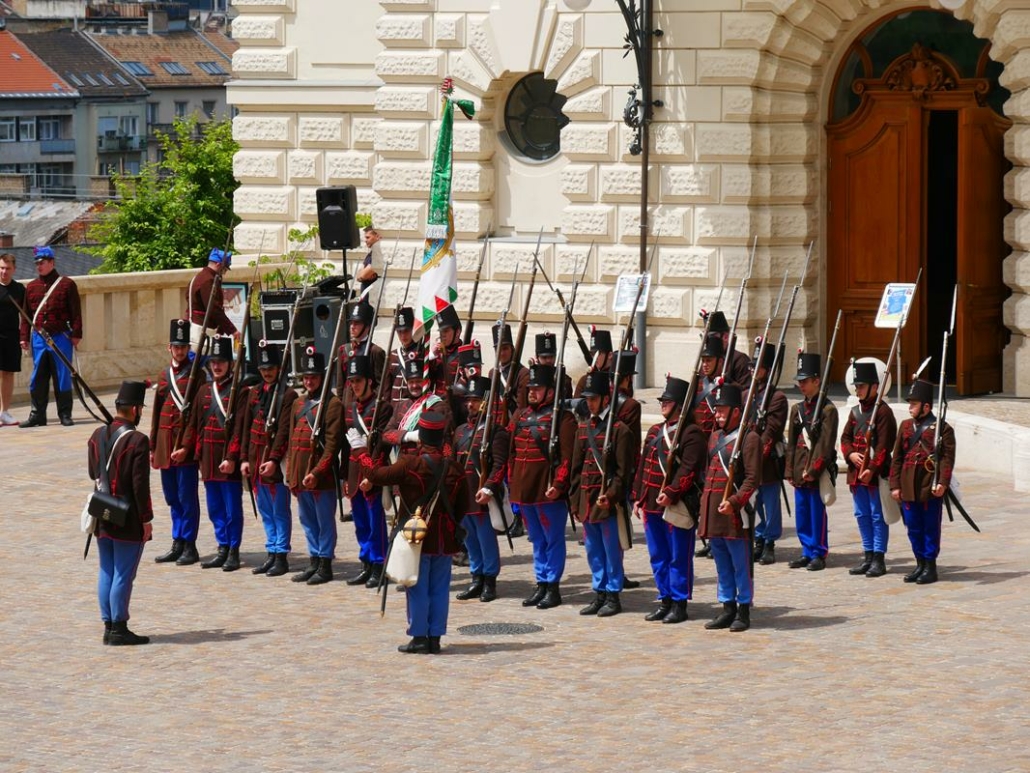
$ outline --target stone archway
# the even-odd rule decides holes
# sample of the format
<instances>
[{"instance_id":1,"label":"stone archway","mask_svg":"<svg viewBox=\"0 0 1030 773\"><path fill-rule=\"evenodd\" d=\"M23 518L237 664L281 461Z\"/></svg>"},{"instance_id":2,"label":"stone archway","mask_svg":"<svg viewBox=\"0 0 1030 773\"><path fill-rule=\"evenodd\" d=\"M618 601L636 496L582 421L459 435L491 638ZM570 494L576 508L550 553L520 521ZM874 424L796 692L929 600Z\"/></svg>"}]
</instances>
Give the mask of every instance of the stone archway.
<instances>
[{"instance_id":1,"label":"stone archway","mask_svg":"<svg viewBox=\"0 0 1030 773\"><path fill-rule=\"evenodd\" d=\"M764 10L724 14L722 49L698 52L698 82L723 85L725 120L738 122L750 139L752 149L748 166L752 190L783 191L789 195L749 201L749 227L771 246L766 258L768 275L773 277L798 261L804 241L821 235L825 192L824 155L821 128L827 93L837 65L833 58L846 50L853 37L881 16L897 11L900 4L871 0L769 0ZM1023 276L1030 267L1030 110L1030 50L1024 51L1030 41L1030 2L1011 3L998 0L967 0L954 14L973 23L975 35L991 40L990 57L1006 66L1000 82L1013 93L1004 108L1015 124L1006 136L1006 153L1013 167L1006 178L1006 196L1013 209L1006 219L1005 237L1013 251L1004 264L1005 281L1013 293L1004 305L1004 323L1012 331L1012 340L1004 352L1004 390L1030 396L1030 299ZM807 303L802 313L809 336L818 340L827 310L819 308L826 284L822 270L818 278L809 279ZM909 8L927 7L926 3L905 3ZM820 249L820 267L824 265L825 253Z\"/></svg>"}]
</instances>

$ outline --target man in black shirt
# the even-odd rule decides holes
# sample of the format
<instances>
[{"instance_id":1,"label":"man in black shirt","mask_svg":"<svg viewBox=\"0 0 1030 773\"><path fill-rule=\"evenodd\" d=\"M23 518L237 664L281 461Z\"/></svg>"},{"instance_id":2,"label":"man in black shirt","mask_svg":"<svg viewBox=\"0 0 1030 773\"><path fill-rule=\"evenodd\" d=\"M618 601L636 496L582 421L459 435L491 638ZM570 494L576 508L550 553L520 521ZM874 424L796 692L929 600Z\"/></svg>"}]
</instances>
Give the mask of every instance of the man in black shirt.
<instances>
[{"instance_id":1,"label":"man in black shirt","mask_svg":"<svg viewBox=\"0 0 1030 773\"><path fill-rule=\"evenodd\" d=\"M10 413L15 374L21 371L22 352L19 343L19 332L20 318L14 303L9 302L8 297L24 307L25 299L25 287L13 278L17 260L12 253L0 254L0 426L11 426L19 423Z\"/></svg>"}]
</instances>

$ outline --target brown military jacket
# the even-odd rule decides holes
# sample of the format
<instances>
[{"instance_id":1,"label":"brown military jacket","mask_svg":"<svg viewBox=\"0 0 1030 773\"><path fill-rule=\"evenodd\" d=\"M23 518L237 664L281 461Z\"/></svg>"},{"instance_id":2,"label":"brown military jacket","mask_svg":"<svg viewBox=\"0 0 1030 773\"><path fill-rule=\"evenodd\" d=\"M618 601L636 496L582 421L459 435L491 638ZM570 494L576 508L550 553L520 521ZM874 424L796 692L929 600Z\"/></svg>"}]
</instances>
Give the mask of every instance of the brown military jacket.
<instances>
[{"instance_id":1,"label":"brown military jacket","mask_svg":"<svg viewBox=\"0 0 1030 773\"><path fill-rule=\"evenodd\" d=\"M331 398L325 411L325 442L315 460L314 455L312 428L318 408L318 398L305 397L296 398L290 413L288 450L286 458L285 483L294 494L308 490L303 486L303 480L309 471L314 474L316 479L315 490L321 491L334 489L333 461L339 451L342 403Z\"/></svg>"},{"instance_id":2,"label":"brown military jacket","mask_svg":"<svg viewBox=\"0 0 1030 773\"><path fill-rule=\"evenodd\" d=\"M912 418L902 422L893 451L893 459L890 470L890 489L895 490L901 489L901 500L908 502L929 502L932 495L931 488L933 473L926 469L926 461L932 457L937 418L931 413L918 424ZM955 435L952 427L945 422L941 431L942 453L938 462L940 466L939 482L946 487L950 486L956 451Z\"/></svg>"},{"instance_id":3,"label":"brown military jacket","mask_svg":"<svg viewBox=\"0 0 1030 773\"><path fill-rule=\"evenodd\" d=\"M547 402L536 408L528 405L513 416L508 426L508 434L511 442L508 464L509 495L512 502L519 504L538 504L550 502L545 495L551 470L548 458L553 410L553 402ZM576 422L570 411L561 411L558 442L560 460L556 463L553 474L553 485L563 497L569 492L571 460L576 437Z\"/></svg>"},{"instance_id":4,"label":"brown military jacket","mask_svg":"<svg viewBox=\"0 0 1030 773\"><path fill-rule=\"evenodd\" d=\"M811 426L817 397L792 405L788 425L788 437L786 447L786 459L785 478L796 488L818 488L819 473L836 463L835 440L837 436L838 418L836 408L827 399L822 410L823 416L818 439L814 443L811 451L806 447L802 429ZM803 477L806 469L813 479L807 482Z\"/></svg>"},{"instance_id":5,"label":"brown military jacket","mask_svg":"<svg viewBox=\"0 0 1030 773\"><path fill-rule=\"evenodd\" d=\"M388 443L383 442L382 431L389 423L393 412L393 405L384 401L376 413L376 393L363 401L358 401L351 395L341 404L340 409L343 420L341 424L343 436L340 440L340 447L345 460L345 496L352 497L356 495L361 478L360 458L363 453L369 455L377 466L387 463ZM373 423L381 432L374 448L362 449L352 449L346 439L346 432L354 427L363 435L367 436L373 428ZM378 494L377 489L368 493L368 499L374 499Z\"/></svg>"},{"instance_id":6,"label":"brown military jacket","mask_svg":"<svg viewBox=\"0 0 1030 773\"><path fill-rule=\"evenodd\" d=\"M633 501L650 513L663 510L656 501L660 492L664 491L672 503L677 503L693 489L702 483L707 459L706 454L707 448L705 436L695 424L691 423L684 428L674 460L675 468L669 478L669 484L663 486L670 444L676 435L678 422L663 422L650 427L637 468L632 493Z\"/></svg>"},{"instance_id":7,"label":"brown military jacket","mask_svg":"<svg viewBox=\"0 0 1030 773\"><path fill-rule=\"evenodd\" d=\"M99 521L99 535L122 541L143 542L143 524L154 520L150 489L150 475L149 460L150 446L148 436L142 432L134 431L121 439L114 448L108 471L111 494L125 499L130 503L125 525L119 526ZM124 426L131 427L131 423L120 416L109 426L103 426L96 429L88 442L88 472L91 479L98 480L100 473L99 449L102 435L109 437L117 429Z\"/></svg>"},{"instance_id":8,"label":"brown military jacket","mask_svg":"<svg viewBox=\"0 0 1030 773\"><path fill-rule=\"evenodd\" d=\"M220 284L216 290L214 283L216 272L208 266L203 266L192 279L187 290L188 302L187 309L184 315L189 321L198 325L203 325L206 311L209 304L213 304L211 310L208 321L208 328L217 330L220 335L231 335L237 332L236 327L228 317L224 310L223 292Z\"/></svg>"},{"instance_id":9,"label":"brown military jacket","mask_svg":"<svg viewBox=\"0 0 1030 773\"><path fill-rule=\"evenodd\" d=\"M202 385L198 393L195 407L190 417L190 424L184 435L184 447L192 450L193 456L199 462L201 476L204 481L241 481L239 469L241 417L238 409L242 402L243 392L238 393L235 398L235 410L229 404L232 381L232 374L228 374L219 382L212 381ZM219 471L219 466L225 459L236 463L232 473L226 474ZM226 431L227 418L233 425L230 431Z\"/></svg>"},{"instance_id":10,"label":"brown military jacket","mask_svg":"<svg viewBox=\"0 0 1030 773\"><path fill-rule=\"evenodd\" d=\"M724 430L716 429L709 439L708 454L709 458L701 504L698 536L707 539L715 538L744 539L748 537L740 512L750 500L756 488L756 479L761 463L760 437L754 432L747 432L744 437L739 463L742 467L742 478L738 477L740 484L728 499L734 510L733 515L724 515L717 510L724 498L728 475L728 469L734 444L732 438L726 442Z\"/></svg>"},{"instance_id":11,"label":"brown military jacket","mask_svg":"<svg viewBox=\"0 0 1030 773\"><path fill-rule=\"evenodd\" d=\"M872 435L874 443L867 468L872 470L873 474L868 483L860 484L876 488L880 476L889 474L891 463L891 451L895 444L897 432L897 424L892 410L885 404L880 403L874 422L872 413L876 398L855 405L849 413L840 440L841 452L847 463L847 484L853 487L859 484L858 477L859 469L848 459L852 453L867 454L869 436Z\"/></svg>"},{"instance_id":12,"label":"brown military jacket","mask_svg":"<svg viewBox=\"0 0 1030 773\"><path fill-rule=\"evenodd\" d=\"M782 391L775 389L770 395L765 418L765 425L761 437L762 464L756 485L760 486L769 483L776 483L781 480L780 465L777 446L781 446L780 451L783 451L784 435L789 410L786 396ZM756 384L756 392L752 407L751 417L748 423L749 430L753 430L765 391L766 383ZM745 391L743 400L747 401L747 395Z\"/></svg>"},{"instance_id":13,"label":"brown military jacket","mask_svg":"<svg viewBox=\"0 0 1030 773\"><path fill-rule=\"evenodd\" d=\"M423 412L434 412L442 414L445 418L445 432L448 437L453 431L454 422L449 401L430 391L415 400L404 400L396 405L383 433L383 440L387 445L399 446L401 453L412 453L418 443L405 441L404 437L407 432L417 430L419 418Z\"/></svg>"},{"instance_id":14,"label":"brown military jacket","mask_svg":"<svg viewBox=\"0 0 1030 773\"><path fill-rule=\"evenodd\" d=\"M280 461L285 455L289 437L289 417L298 394L292 389L287 389L283 394L277 418L272 429L274 434L270 445L266 427L267 413L271 406L272 395L276 385L263 383L248 388L245 394L240 424L241 458L250 464L250 484L260 483L270 485L284 482ZM278 462L273 476L259 476L258 470L262 463L269 460Z\"/></svg>"},{"instance_id":15,"label":"brown military jacket","mask_svg":"<svg viewBox=\"0 0 1030 773\"><path fill-rule=\"evenodd\" d=\"M476 417L471 418L454 431L453 448L457 459L465 474L469 497L467 514L481 515L488 513L488 506L477 503L474 498L480 486L482 459L482 450L486 426L486 421L481 421L477 427L473 427ZM498 498L503 495L504 480L510 451L510 437L506 427L497 424L493 429L490 445L489 466L483 486L491 490Z\"/></svg>"},{"instance_id":16,"label":"brown military jacket","mask_svg":"<svg viewBox=\"0 0 1030 773\"><path fill-rule=\"evenodd\" d=\"M632 487L634 471L633 460L633 442L628 428L618 420L613 424L612 454L613 475L603 492L608 498L610 506L606 508L598 507L596 501L602 492L603 480L603 460L606 423L605 417L590 417L579 423L570 472L570 509L579 521L595 523L602 521L615 514L615 505L624 506Z\"/></svg>"},{"instance_id":17,"label":"brown military jacket","mask_svg":"<svg viewBox=\"0 0 1030 773\"><path fill-rule=\"evenodd\" d=\"M196 464L193 454L193 447L186 445L187 453L185 460L178 465L171 461L170 456L174 450L173 446L181 426L181 409L186 398L191 363L187 362L177 369L171 363L159 376L152 411L152 419L149 440L153 459L152 466L156 469L166 469L175 466ZM195 393L203 383L203 378L199 376L194 386Z\"/></svg>"}]
</instances>

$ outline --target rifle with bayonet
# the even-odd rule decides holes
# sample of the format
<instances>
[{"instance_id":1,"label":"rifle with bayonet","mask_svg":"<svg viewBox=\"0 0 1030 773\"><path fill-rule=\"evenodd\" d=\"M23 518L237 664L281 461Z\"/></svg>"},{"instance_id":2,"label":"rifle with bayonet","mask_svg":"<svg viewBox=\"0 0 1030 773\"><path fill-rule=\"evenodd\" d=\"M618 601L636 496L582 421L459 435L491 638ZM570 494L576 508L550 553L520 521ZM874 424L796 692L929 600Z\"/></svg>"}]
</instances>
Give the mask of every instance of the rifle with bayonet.
<instances>
[{"instance_id":1,"label":"rifle with bayonet","mask_svg":"<svg viewBox=\"0 0 1030 773\"><path fill-rule=\"evenodd\" d=\"M505 421L514 413L517 398L516 391L518 383L518 372L521 367L521 361L528 325L528 317L539 264L538 257L542 241L543 227L539 233L534 256L534 263L529 284L526 293L522 317L513 347L513 354L508 367L508 380L504 394L504 406L505 412L501 419ZM504 329L502 325L499 329L498 342ZM495 366L495 370L500 370L499 360Z\"/></svg>"},{"instance_id":2,"label":"rifle with bayonet","mask_svg":"<svg viewBox=\"0 0 1030 773\"><path fill-rule=\"evenodd\" d=\"M785 355L786 337L796 300L800 289L804 284L810 264L814 243L814 241L809 244L805 264L798 281L793 287L792 292L785 315L776 347L773 364L769 370L766 390L757 415L757 421L760 432L764 432L766 416L771 395L780 378Z\"/></svg>"},{"instance_id":3,"label":"rifle with bayonet","mask_svg":"<svg viewBox=\"0 0 1030 773\"><path fill-rule=\"evenodd\" d=\"M753 240L747 273L742 277L733 321L725 349L722 373L720 375L722 382L725 382L736 345L737 331L747 284L752 274L756 255L757 239L757 234Z\"/></svg>"},{"instance_id":4,"label":"rifle with bayonet","mask_svg":"<svg viewBox=\"0 0 1030 773\"><path fill-rule=\"evenodd\" d=\"M182 443L186 428L190 422L196 396L200 386L198 379L201 372L201 359L208 337L208 326L213 305L212 301L222 284L222 272L216 272L212 285L212 289L206 309L202 326L193 356L182 408L180 412L180 422L172 446L173 450L177 450L182 447Z\"/></svg>"},{"instance_id":5,"label":"rifle with bayonet","mask_svg":"<svg viewBox=\"0 0 1030 773\"><path fill-rule=\"evenodd\" d=\"M292 366L292 353L295 331L295 326L300 307L306 290L302 289L298 291L291 314L289 327L283 354L281 359L280 372L274 387L268 410L265 419L265 434L268 442L263 450L259 466L268 460L268 456L271 451L277 429L290 370Z\"/></svg>"},{"instance_id":6,"label":"rifle with bayonet","mask_svg":"<svg viewBox=\"0 0 1030 773\"><path fill-rule=\"evenodd\" d=\"M488 225L480 255L469 304L468 321L464 329L462 343L467 346L471 344L474 326L474 313L479 284L480 284L481 274L490 243L490 233L492 225Z\"/></svg>"},{"instance_id":7,"label":"rifle with bayonet","mask_svg":"<svg viewBox=\"0 0 1030 773\"><path fill-rule=\"evenodd\" d=\"M554 394L551 425L548 446L548 466L547 489L553 486L554 473L560 459L560 425L563 412L564 397L563 392L565 373L564 358L570 324L574 324L572 317L579 286L582 280L577 263L574 269L574 278L571 297L567 304L562 298L565 315L555 363ZM583 273L585 273L593 247L592 243L584 265ZM575 522L572 518L573 527L575 531Z\"/></svg>"},{"instance_id":8,"label":"rifle with bayonet","mask_svg":"<svg viewBox=\"0 0 1030 773\"><path fill-rule=\"evenodd\" d=\"M588 366L592 364L592 357L590 349L570 311L572 304L567 303L560 288L552 284L538 258L534 256L539 270L545 281L557 298L564 311L564 325L566 329L571 326L577 338L578 344ZM595 243L591 242L587 255L587 260L584 266L584 275ZM578 277L578 260L573 275Z\"/></svg>"},{"instance_id":9,"label":"rifle with bayonet","mask_svg":"<svg viewBox=\"0 0 1030 773\"><path fill-rule=\"evenodd\" d=\"M817 397L810 425L801 427L806 447L810 452L818 441L822 431L823 421L823 411L826 401L829 385L829 378L833 361L833 355L842 317L842 309L838 311L820 382L820 391ZM812 459L810 454L807 467L804 472L805 476L810 476ZM835 471L825 470L822 472L835 478Z\"/></svg>"}]
</instances>

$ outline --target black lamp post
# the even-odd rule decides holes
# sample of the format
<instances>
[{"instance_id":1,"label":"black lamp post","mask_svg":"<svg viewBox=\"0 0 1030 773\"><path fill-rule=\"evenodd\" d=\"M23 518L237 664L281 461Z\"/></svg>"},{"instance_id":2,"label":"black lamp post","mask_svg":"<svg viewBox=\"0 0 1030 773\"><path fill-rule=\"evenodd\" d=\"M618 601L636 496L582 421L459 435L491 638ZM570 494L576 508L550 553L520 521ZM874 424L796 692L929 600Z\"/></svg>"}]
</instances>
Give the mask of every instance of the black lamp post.
<instances>
[{"instance_id":1,"label":"black lamp post","mask_svg":"<svg viewBox=\"0 0 1030 773\"><path fill-rule=\"evenodd\" d=\"M652 85L654 40L663 36L662 29L654 29L653 22L654 0L616 0L627 26L625 41L626 55L633 54L637 71L637 83L629 92L629 97L623 113L624 122L636 131L629 148L630 155L641 155L640 250L639 269L642 274L647 270L648 233L649 229L648 208L650 137L650 129L654 108L663 106L663 102L654 99ZM636 388L646 388L647 361L646 356L646 310L638 313L635 327L638 331L639 351L637 358Z\"/></svg>"}]
</instances>

